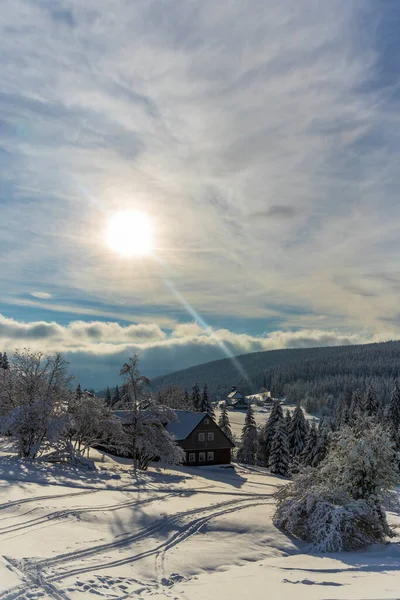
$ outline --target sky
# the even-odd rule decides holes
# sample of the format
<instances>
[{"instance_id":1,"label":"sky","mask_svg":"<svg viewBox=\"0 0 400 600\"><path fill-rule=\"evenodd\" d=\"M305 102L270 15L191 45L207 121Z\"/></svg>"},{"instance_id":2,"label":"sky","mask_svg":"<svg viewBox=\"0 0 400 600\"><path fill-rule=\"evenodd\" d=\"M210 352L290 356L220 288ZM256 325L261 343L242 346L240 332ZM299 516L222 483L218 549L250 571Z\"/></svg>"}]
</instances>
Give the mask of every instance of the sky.
<instances>
[{"instance_id":1,"label":"sky","mask_svg":"<svg viewBox=\"0 0 400 600\"><path fill-rule=\"evenodd\" d=\"M143 372L150 377L225 356L267 349L361 343L400 338L400 204L399 200L400 118L400 3L396 0L330 0L226 0L134 0L2 0L0 28L0 350L11 354L18 348L64 353L80 383L96 389L117 383L120 365L130 356L139 352ZM106 244L107 227L114 214L128 210L144 212L153 226L154 252L148 256L121 257Z\"/></svg>"}]
</instances>

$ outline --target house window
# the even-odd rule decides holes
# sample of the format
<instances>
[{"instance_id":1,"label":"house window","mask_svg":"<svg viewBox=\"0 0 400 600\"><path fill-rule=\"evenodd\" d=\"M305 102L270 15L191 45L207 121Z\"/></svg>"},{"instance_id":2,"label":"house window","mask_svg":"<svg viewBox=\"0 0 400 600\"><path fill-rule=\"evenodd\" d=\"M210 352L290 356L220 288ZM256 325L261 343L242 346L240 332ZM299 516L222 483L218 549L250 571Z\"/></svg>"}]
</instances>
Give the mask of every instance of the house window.
<instances>
[{"instance_id":1,"label":"house window","mask_svg":"<svg viewBox=\"0 0 400 600\"><path fill-rule=\"evenodd\" d=\"M208 453L207 451L207 461L214 461L214 453L213 451L209 451Z\"/></svg>"},{"instance_id":2,"label":"house window","mask_svg":"<svg viewBox=\"0 0 400 600\"><path fill-rule=\"evenodd\" d=\"M205 433L199 433L198 436L198 441L200 442L204 442L205 440Z\"/></svg>"},{"instance_id":3,"label":"house window","mask_svg":"<svg viewBox=\"0 0 400 600\"><path fill-rule=\"evenodd\" d=\"M212 432L208 432L207 437L208 441L214 441L214 433Z\"/></svg>"},{"instance_id":4,"label":"house window","mask_svg":"<svg viewBox=\"0 0 400 600\"><path fill-rule=\"evenodd\" d=\"M204 419L204 424L208 425L209 423L209 419L205 418L207 419Z\"/></svg>"},{"instance_id":5,"label":"house window","mask_svg":"<svg viewBox=\"0 0 400 600\"><path fill-rule=\"evenodd\" d=\"M199 455L199 462L205 462L205 452L200 452Z\"/></svg>"},{"instance_id":6,"label":"house window","mask_svg":"<svg viewBox=\"0 0 400 600\"><path fill-rule=\"evenodd\" d=\"M189 453L189 463L193 463L196 462L196 457L195 453Z\"/></svg>"}]
</instances>

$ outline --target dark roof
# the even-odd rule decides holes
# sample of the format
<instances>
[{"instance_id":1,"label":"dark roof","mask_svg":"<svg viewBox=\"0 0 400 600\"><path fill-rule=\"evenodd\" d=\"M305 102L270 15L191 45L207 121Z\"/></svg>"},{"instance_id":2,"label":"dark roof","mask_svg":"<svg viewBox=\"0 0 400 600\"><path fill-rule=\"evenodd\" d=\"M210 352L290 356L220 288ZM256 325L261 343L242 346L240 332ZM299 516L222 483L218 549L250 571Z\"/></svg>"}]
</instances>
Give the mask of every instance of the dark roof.
<instances>
[{"instance_id":1,"label":"dark roof","mask_svg":"<svg viewBox=\"0 0 400 600\"><path fill-rule=\"evenodd\" d=\"M169 422L166 427L167 431L178 441L186 439L189 435L206 416L210 416L204 412L194 412L179 410L174 410L179 420L178 422Z\"/></svg>"},{"instance_id":2,"label":"dark roof","mask_svg":"<svg viewBox=\"0 0 400 600\"><path fill-rule=\"evenodd\" d=\"M235 398L235 397L239 398L243 398L242 394L236 390L233 391L232 391L228 394L228 398Z\"/></svg>"}]
</instances>

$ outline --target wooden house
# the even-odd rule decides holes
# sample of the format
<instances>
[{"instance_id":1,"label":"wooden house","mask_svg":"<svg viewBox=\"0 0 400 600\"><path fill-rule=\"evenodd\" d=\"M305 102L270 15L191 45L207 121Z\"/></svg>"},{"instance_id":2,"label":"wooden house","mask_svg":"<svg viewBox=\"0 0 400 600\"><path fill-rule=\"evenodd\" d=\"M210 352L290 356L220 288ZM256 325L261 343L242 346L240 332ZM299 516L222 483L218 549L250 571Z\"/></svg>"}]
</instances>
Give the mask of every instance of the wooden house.
<instances>
[{"instance_id":1,"label":"wooden house","mask_svg":"<svg viewBox=\"0 0 400 600\"><path fill-rule=\"evenodd\" d=\"M247 399L238 391L236 386L232 386L231 392L229 393L226 401L226 405L234 409L242 410L246 410L248 405Z\"/></svg>"},{"instance_id":2,"label":"wooden house","mask_svg":"<svg viewBox=\"0 0 400 600\"><path fill-rule=\"evenodd\" d=\"M180 410L174 410L178 418L178 422L170 422L165 425L166 429L175 440L177 444L185 451L185 459L183 464L193 466L227 464L231 464L231 451L235 446L213 419L208 413L203 413ZM132 411L128 410L113 411L113 415L122 420L128 428L132 420Z\"/></svg>"},{"instance_id":3,"label":"wooden house","mask_svg":"<svg viewBox=\"0 0 400 600\"><path fill-rule=\"evenodd\" d=\"M171 422L166 425L167 430L185 452L186 458L184 464L191 466L226 464L230 464L231 460L231 452L235 445L225 434L209 414L179 410L175 410L179 420L176 424Z\"/></svg>"}]
</instances>

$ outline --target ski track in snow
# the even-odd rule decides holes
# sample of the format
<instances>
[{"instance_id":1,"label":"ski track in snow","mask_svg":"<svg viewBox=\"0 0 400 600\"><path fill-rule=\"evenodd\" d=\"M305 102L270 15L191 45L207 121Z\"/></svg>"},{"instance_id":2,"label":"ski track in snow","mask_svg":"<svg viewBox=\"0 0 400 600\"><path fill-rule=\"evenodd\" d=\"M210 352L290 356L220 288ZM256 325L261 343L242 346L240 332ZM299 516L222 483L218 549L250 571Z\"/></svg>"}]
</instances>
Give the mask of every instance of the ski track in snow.
<instances>
[{"instance_id":1,"label":"ski track in snow","mask_svg":"<svg viewBox=\"0 0 400 600\"><path fill-rule=\"evenodd\" d=\"M222 502L201 508L195 508L164 517L160 521L133 534L124 535L123 539L97 545L74 552L62 554L50 559L38 560L25 559L18 561L8 557L4 557L22 576L27 585L17 586L0 594L1 600L34 600L47 597L65 600L70 597L54 583L67 578L135 562L151 556L155 556L155 567L156 583L143 583L135 579L126 580L120 577L113 578L94 574L96 578L84 583L77 580L74 587L68 587L67 591L83 591L103 595L99 588L116 592L106 597L130 598L129 586L133 583L141 586L141 591L147 591L156 586L171 586L180 578L179 574L166 577L165 567L168 551L182 543L200 531L212 519L271 501L271 494L261 494L253 495L243 494L244 497ZM145 541L172 527L179 528L165 542L157 543L154 547L124 558L68 569L69 565L87 558L118 550ZM153 497L136 503L148 503L162 498ZM135 502L123 502L121 507L134 506ZM182 494L182 490L178 490L170 496ZM116 511L119 505L111 505ZM89 510L105 510L103 507ZM135 595L140 591L136 590Z\"/></svg>"}]
</instances>

